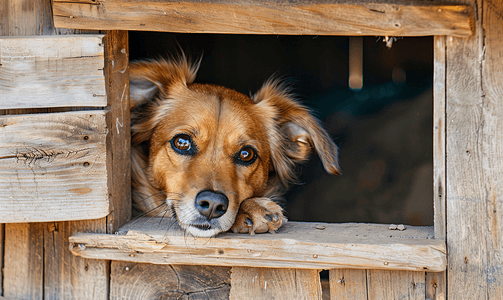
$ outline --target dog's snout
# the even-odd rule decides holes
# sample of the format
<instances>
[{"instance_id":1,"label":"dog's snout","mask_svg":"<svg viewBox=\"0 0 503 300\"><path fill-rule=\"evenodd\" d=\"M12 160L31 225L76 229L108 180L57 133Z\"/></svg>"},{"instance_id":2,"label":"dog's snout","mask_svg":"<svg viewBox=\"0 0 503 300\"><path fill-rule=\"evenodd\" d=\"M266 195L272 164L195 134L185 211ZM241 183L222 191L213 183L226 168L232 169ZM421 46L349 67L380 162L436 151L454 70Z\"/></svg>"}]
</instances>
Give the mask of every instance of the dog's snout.
<instances>
[{"instance_id":1,"label":"dog's snout","mask_svg":"<svg viewBox=\"0 0 503 300\"><path fill-rule=\"evenodd\" d=\"M220 217L226 212L228 208L229 202L228 198L223 194L211 191L202 191L196 196L195 203L196 209L204 216L209 220Z\"/></svg>"}]
</instances>

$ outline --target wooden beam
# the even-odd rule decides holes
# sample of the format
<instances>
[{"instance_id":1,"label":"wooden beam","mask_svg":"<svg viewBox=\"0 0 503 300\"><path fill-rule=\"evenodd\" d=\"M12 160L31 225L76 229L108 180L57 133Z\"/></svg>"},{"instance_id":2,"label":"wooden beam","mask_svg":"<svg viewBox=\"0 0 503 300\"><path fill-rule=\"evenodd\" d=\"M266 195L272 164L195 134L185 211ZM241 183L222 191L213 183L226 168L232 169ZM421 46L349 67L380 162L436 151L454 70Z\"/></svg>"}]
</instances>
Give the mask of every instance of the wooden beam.
<instances>
[{"instance_id":1,"label":"wooden beam","mask_svg":"<svg viewBox=\"0 0 503 300\"><path fill-rule=\"evenodd\" d=\"M303 0L299 1L275 0L236 0L231 2L223 0L190 1L148 0L53 0L54 20L56 27L88 29L162 31L186 33L274 34L291 35L364 35L415 36L443 35L466 36L472 35L473 11L469 5L449 5L420 1L400 1L392 0L377 4L373 1L345 1Z\"/></svg>"},{"instance_id":2,"label":"wooden beam","mask_svg":"<svg viewBox=\"0 0 503 300\"><path fill-rule=\"evenodd\" d=\"M445 270L445 241L433 239L432 227L410 227L402 232L388 230L388 225L364 224L329 224L288 222L276 235L264 234L253 236L229 233L223 234L216 238L190 238L167 218L140 218L132 221L120 229L119 234L112 235L94 234L75 234L69 239L74 245L72 253L87 258L121 260L166 264L210 265L285 268L318 269L345 268L405 270L417 270L438 272ZM316 225L325 226L325 230L316 229Z\"/></svg>"},{"instance_id":3,"label":"wooden beam","mask_svg":"<svg viewBox=\"0 0 503 300\"><path fill-rule=\"evenodd\" d=\"M83 106L106 106L105 80L103 70L104 65L102 35L72 35L68 36L0 37L0 109Z\"/></svg>"},{"instance_id":4,"label":"wooden beam","mask_svg":"<svg viewBox=\"0 0 503 300\"><path fill-rule=\"evenodd\" d=\"M106 216L109 211L109 201L108 197L105 141L107 136L106 121L106 111L93 111L7 116L0 116L0 222L25 222L92 219Z\"/></svg>"},{"instance_id":5,"label":"wooden beam","mask_svg":"<svg viewBox=\"0 0 503 300\"><path fill-rule=\"evenodd\" d=\"M110 198L110 213L107 218L107 233L113 233L122 225L131 219L132 206L131 199L131 182L130 149L131 142L130 133L129 77L129 56L128 31L108 31L103 41L105 46L105 65L106 93L110 110L110 116L107 120L107 127L109 130L107 141L107 157L108 183Z\"/></svg>"},{"instance_id":6,"label":"wooden beam","mask_svg":"<svg viewBox=\"0 0 503 300\"><path fill-rule=\"evenodd\" d=\"M468 39L448 37L446 41L446 93L446 144L447 234L449 267L447 277L448 288L447 294L450 299L501 299L503 292L503 184L503 118L503 60L503 43L502 36L503 20L501 11L503 0L465 1L477 7L476 34Z\"/></svg>"}]
</instances>

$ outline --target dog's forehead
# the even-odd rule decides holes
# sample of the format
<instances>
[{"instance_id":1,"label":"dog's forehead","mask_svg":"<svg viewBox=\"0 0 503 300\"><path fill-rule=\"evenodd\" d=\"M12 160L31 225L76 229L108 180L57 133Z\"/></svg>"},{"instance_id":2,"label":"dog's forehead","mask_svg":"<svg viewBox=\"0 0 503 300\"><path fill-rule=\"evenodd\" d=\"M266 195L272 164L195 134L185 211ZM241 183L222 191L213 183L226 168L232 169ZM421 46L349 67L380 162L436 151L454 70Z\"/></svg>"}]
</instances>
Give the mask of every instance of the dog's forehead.
<instances>
[{"instance_id":1,"label":"dog's forehead","mask_svg":"<svg viewBox=\"0 0 503 300\"><path fill-rule=\"evenodd\" d=\"M260 116L258 116L255 108L255 104L251 98L234 90L220 86L203 84L191 84L188 88L175 91L171 90L171 95L175 101L170 118L171 124L179 128L189 128L202 139L213 137L217 134L221 138L232 144L245 144L255 140L258 141L264 140L265 133Z\"/></svg>"}]
</instances>

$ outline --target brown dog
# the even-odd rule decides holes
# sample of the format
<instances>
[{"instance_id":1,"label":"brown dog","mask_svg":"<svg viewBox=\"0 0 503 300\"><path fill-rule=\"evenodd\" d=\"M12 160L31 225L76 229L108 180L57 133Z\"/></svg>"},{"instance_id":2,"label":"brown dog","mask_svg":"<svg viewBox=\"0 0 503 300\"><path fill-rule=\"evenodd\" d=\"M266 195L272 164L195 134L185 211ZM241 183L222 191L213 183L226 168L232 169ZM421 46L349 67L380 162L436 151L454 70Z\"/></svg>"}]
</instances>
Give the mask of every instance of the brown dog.
<instances>
[{"instance_id":1,"label":"brown dog","mask_svg":"<svg viewBox=\"0 0 503 300\"><path fill-rule=\"evenodd\" d=\"M133 200L138 210L147 211L164 204L185 231L197 237L209 237L231 229L235 232L251 234L277 230L286 220L281 209L272 199L281 195L288 183L294 180L294 165L307 159L313 147L317 151L327 172L340 175L337 147L305 107L301 106L281 83L270 79L252 98L222 86L193 83L200 63L190 64L183 55L180 59L136 62L130 66L130 90L132 114L132 154Z\"/></svg>"}]
</instances>

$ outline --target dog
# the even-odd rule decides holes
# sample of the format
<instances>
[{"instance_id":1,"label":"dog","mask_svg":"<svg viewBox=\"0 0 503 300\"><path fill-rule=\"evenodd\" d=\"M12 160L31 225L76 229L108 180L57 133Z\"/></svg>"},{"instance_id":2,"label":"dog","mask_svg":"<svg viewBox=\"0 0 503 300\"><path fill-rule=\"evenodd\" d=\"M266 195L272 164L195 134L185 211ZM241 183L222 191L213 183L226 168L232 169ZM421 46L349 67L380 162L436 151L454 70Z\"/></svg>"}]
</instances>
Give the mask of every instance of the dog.
<instances>
[{"instance_id":1,"label":"dog","mask_svg":"<svg viewBox=\"0 0 503 300\"><path fill-rule=\"evenodd\" d=\"M317 152L327 172L336 175L341 173L338 161L338 148L307 109L296 101L289 88L278 79L269 79L255 95L248 96L226 87L210 84L193 83L201 61L190 62L184 54L177 58L133 62L130 66L130 85L132 146L131 150L133 203L138 210L145 212L165 204L167 212L186 232L196 237L211 237L230 230L236 233L273 233L287 221L280 206L275 202L295 179L295 165L306 161L313 149Z\"/></svg>"}]
</instances>

